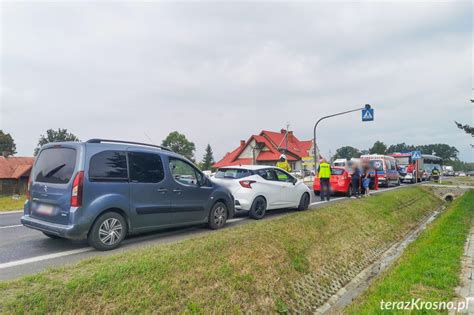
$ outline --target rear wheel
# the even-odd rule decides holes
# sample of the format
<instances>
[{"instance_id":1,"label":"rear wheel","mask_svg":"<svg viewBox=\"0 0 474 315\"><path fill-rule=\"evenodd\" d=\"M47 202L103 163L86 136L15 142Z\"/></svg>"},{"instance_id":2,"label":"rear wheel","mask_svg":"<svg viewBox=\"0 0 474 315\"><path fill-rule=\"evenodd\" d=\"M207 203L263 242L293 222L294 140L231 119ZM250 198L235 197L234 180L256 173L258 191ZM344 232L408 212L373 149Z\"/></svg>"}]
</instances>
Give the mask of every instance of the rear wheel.
<instances>
[{"instance_id":1,"label":"rear wheel","mask_svg":"<svg viewBox=\"0 0 474 315\"><path fill-rule=\"evenodd\" d=\"M348 187L348 189L346 193L347 198L348 197L351 197L352 195L352 190L353 192L352 185L351 183Z\"/></svg>"},{"instance_id":2,"label":"rear wheel","mask_svg":"<svg viewBox=\"0 0 474 315\"><path fill-rule=\"evenodd\" d=\"M211 210L209 217L208 226L212 229L219 229L223 227L226 223L227 217L228 217L228 213L227 206L222 202L219 202L215 203Z\"/></svg>"},{"instance_id":3,"label":"rear wheel","mask_svg":"<svg viewBox=\"0 0 474 315\"><path fill-rule=\"evenodd\" d=\"M53 234L52 234L45 232L43 232L44 235L52 239L61 239L63 238L57 235Z\"/></svg>"},{"instance_id":4,"label":"rear wheel","mask_svg":"<svg viewBox=\"0 0 474 315\"><path fill-rule=\"evenodd\" d=\"M97 219L89 233L88 237L88 241L91 246L98 250L104 251L114 249L119 246L125 237L127 228L125 220L122 215L115 212L107 212L102 215Z\"/></svg>"},{"instance_id":5,"label":"rear wheel","mask_svg":"<svg viewBox=\"0 0 474 315\"><path fill-rule=\"evenodd\" d=\"M266 201L263 197L259 196L253 201L249 214L250 217L254 219L262 219L265 215L267 206Z\"/></svg>"},{"instance_id":6,"label":"rear wheel","mask_svg":"<svg viewBox=\"0 0 474 315\"><path fill-rule=\"evenodd\" d=\"M308 193L304 193L301 198L300 201L298 208L298 210L302 211L303 210L307 210L309 206L310 202L310 197Z\"/></svg>"}]
</instances>

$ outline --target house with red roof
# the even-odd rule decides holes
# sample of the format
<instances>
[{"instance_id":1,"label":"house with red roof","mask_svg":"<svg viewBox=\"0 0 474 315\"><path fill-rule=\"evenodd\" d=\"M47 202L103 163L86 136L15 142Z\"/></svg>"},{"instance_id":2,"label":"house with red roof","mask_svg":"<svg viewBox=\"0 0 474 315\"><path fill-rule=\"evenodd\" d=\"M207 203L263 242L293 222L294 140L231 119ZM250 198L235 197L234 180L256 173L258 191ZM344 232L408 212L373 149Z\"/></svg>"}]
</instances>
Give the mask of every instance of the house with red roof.
<instances>
[{"instance_id":1,"label":"house with red roof","mask_svg":"<svg viewBox=\"0 0 474 315\"><path fill-rule=\"evenodd\" d=\"M222 159L212 166L216 168L227 166L248 165L256 164L261 165L275 165L279 159L281 154L285 154L293 170L299 170L303 169L303 158L307 158L312 155L313 147L313 140L300 141L293 133L294 132L283 129L278 132L263 130L257 135L251 135L248 140L241 140L239 146L232 151L227 153Z\"/></svg>"},{"instance_id":2,"label":"house with red roof","mask_svg":"<svg viewBox=\"0 0 474 315\"><path fill-rule=\"evenodd\" d=\"M28 180L34 161L34 157L8 157L0 156L0 195L19 194L24 194L27 189Z\"/></svg>"}]
</instances>

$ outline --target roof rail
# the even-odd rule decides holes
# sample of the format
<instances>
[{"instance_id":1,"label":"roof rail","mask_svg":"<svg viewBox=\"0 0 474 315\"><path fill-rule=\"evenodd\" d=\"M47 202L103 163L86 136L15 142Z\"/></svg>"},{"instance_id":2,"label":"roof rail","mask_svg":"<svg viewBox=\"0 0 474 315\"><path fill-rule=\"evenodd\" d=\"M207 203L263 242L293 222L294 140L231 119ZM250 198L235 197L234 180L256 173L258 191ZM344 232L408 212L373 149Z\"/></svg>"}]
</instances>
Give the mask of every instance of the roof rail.
<instances>
[{"instance_id":1,"label":"roof rail","mask_svg":"<svg viewBox=\"0 0 474 315\"><path fill-rule=\"evenodd\" d=\"M166 147L162 146L144 143L128 141L118 140L104 139L100 139L94 138L96 139L90 139L85 142L88 143L104 143L102 142L109 143L117 143L130 144L137 145L148 146L157 148L168 151L172 152L172 150Z\"/></svg>"}]
</instances>

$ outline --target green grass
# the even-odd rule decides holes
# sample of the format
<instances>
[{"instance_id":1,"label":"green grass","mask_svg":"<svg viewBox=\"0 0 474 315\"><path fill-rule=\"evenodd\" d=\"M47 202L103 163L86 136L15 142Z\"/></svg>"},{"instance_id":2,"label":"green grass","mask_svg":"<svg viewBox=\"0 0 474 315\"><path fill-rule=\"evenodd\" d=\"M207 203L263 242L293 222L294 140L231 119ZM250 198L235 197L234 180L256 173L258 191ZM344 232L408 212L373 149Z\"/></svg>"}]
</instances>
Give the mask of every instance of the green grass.
<instances>
[{"instance_id":1,"label":"green grass","mask_svg":"<svg viewBox=\"0 0 474 315\"><path fill-rule=\"evenodd\" d=\"M440 183L433 182L434 184L447 185L459 185L470 186L474 186L474 177L466 176L464 177L443 177L443 178Z\"/></svg>"},{"instance_id":2,"label":"green grass","mask_svg":"<svg viewBox=\"0 0 474 315\"><path fill-rule=\"evenodd\" d=\"M308 275L316 273L324 267L335 266L335 270L342 270L352 262L358 261L366 249L372 246L388 245L401 238L442 202L420 187L410 187L359 200L349 200L317 209L294 213L271 220L256 221L233 228L229 228L177 243L147 247L109 256L95 257L72 266L54 269L32 276L9 282L0 283L0 313L42 313L46 312L101 313L236 313L242 312L261 313L290 311L296 295L292 284Z\"/></svg>"},{"instance_id":3,"label":"green grass","mask_svg":"<svg viewBox=\"0 0 474 315\"><path fill-rule=\"evenodd\" d=\"M474 190L470 189L464 196L457 200L432 224L423 232L417 240L410 244L398 261L378 278L365 293L346 309L347 314L370 314L383 313L380 309L380 301L409 301L413 298L419 298L423 301L451 301L456 298L454 288L459 284L460 268L460 258L463 252L464 244L474 217ZM423 313L430 313L426 309ZM390 314L397 313L391 310Z\"/></svg>"},{"instance_id":4,"label":"green grass","mask_svg":"<svg viewBox=\"0 0 474 315\"><path fill-rule=\"evenodd\" d=\"M23 209L23 206L26 200L26 196L22 196L17 200L13 199L12 196L0 196L0 212L19 210Z\"/></svg>"}]
</instances>

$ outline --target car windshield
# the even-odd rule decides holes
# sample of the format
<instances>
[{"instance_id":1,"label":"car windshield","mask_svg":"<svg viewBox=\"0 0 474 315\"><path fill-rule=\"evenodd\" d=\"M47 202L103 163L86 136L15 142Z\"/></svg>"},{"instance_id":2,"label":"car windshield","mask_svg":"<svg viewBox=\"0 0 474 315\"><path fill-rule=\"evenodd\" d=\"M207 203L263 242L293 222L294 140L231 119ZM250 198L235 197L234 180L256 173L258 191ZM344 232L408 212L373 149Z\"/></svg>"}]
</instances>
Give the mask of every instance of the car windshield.
<instances>
[{"instance_id":1,"label":"car windshield","mask_svg":"<svg viewBox=\"0 0 474 315\"><path fill-rule=\"evenodd\" d=\"M370 166L377 171L383 171L383 161L381 160L370 160Z\"/></svg>"},{"instance_id":2,"label":"car windshield","mask_svg":"<svg viewBox=\"0 0 474 315\"><path fill-rule=\"evenodd\" d=\"M243 169L234 169L226 168L224 169L219 169L216 173L214 177L217 178L234 179L238 179L249 176L253 173L249 170Z\"/></svg>"},{"instance_id":3,"label":"car windshield","mask_svg":"<svg viewBox=\"0 0 474 315\"><path fill-rule=\"evenodd\" d=\"M74 172L76 161L76 152L74 149L66 148L49 148L41 151L34 168L34 177L35 181L46 183L54 183L63 184L68 183Z\"/></svg>"},{"instance_id":4,"label":"car windshield","mask_svg":"<svg viewBox=\"0 0 474 315\"><path fill-rule=\"evenodd\" d=\"M409 156L403 156L405 157L401 156L403 157L395 157L395 159L398 165L406 165L410 164L410 160Z\"/></svg>"},{"instance_id":5,"label":"car windshield","mask_svg":"<svg viewBox=\"0 0 474 315\"><path fill-rule=\"evenodd\" d=\"M343 175L344 171L344 169L336 168L332 168L331 170L331 174L334 175Z\"/></svg>"}]
</instances>

